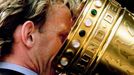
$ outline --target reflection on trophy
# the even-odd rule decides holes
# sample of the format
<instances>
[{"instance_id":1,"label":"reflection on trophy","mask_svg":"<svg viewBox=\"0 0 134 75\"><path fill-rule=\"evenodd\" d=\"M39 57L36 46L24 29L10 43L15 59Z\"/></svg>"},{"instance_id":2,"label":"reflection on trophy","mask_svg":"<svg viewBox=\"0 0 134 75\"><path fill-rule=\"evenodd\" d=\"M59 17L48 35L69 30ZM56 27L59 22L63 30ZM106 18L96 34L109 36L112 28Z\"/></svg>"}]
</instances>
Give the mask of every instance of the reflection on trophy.
<instances>
[{"instance_id":1,"label":"reflection on trophy","mask_svg":"<svg viewBox=\"0 0 134 75\"><path fill-rule=\"evenodd\" d=\"M83 9L80 14L76 21L74 26L70 32L68 36L61 49L55 58L53 62L54 67L55 65L56 72L60 75L134 75L134 15L125 8L122 8L120 4L114 0L83 0L85 3Z\"/></svg>"}]
</instances>

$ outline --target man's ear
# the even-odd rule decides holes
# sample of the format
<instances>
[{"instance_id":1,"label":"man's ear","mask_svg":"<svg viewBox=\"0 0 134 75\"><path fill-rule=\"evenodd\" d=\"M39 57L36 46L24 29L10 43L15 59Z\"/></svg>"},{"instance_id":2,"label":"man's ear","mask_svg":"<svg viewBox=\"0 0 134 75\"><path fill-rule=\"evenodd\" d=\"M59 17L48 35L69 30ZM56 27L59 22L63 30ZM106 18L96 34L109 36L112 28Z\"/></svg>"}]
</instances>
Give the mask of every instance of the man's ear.
<instances>
[{"instance_id":1,"label":"man's ear","mask_svg":"<svg viewBox=\"0 0 134 75\"><path fill-rule=\"evenodd\" d=\"M28 46L26 47L31 48L33 46L34 42L34 33L33 35L35 27L33 22L31 21L26 21L22 26L21 34L22 40L25 46Z\"/></svg>"}]
</instances>

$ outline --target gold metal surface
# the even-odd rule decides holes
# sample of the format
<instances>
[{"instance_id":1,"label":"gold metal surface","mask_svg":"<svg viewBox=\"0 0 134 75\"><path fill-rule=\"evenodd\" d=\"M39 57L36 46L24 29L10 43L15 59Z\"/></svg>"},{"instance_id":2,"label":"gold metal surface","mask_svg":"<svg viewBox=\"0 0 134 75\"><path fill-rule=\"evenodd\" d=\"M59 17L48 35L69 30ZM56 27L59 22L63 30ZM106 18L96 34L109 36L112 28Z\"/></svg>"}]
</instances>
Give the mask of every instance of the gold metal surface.
<instances>
[{"instance_id":1,"label":"gold metal surface","mask_svg":"<svg viewBox=\"0 0 134 75\"><path fill-rule=\"evenodd\" d=\"M134 26L134 17L131 12L130 12L126 9L122 8L119 3L113 0L87 0L86 4L78 18L74 26L68 36L67 39L59 52L55 58L53 62L53 64L55 68L57 73L59 74L76 75L84 75L84 74L88 75L92 75L92 72L96 71L97 66L101 65L105 65L99 70L107 69L112 73L108 75L134 75ZM104 70L104 73L101 75L107 75Z\"/></svg>"},{"instance_id":2,"label":"gold metal surface","mask_svg":"<svg viewBox=\"0 0 134 75\"><path fill-rule=\"evenodd\" d=\"M112 38L112 39L109 44L105 51L104 55L101 57L99 61L101 61L101 63L105 64L108 68L109 69L114 68L118 71L117 72L119 71L122 72L123 75L134 75L134 51L133 53L134 49L134 24L133 26L134 22L133 17L128 11L126 11L122 21L121 22L119 27Z\"/></svg>"}]
</instances>

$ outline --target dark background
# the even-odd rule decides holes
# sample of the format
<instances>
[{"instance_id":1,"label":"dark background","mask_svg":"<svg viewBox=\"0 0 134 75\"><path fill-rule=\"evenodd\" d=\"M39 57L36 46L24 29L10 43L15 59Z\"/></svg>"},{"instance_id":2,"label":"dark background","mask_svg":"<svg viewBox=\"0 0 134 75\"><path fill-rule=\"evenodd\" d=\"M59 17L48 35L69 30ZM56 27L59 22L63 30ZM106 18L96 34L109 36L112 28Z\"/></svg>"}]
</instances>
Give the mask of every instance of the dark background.
<instances>
[{"instance_id":1,"label":"dark background","mask_svg":"<svg viewBox=\"0 0 134 75\"><path fill-rule=\"evenodd\" d=\"M116 0L123 6L121 7L125 7L130 11L134 13L134 0Z\"/></svg>"}]
</instances>

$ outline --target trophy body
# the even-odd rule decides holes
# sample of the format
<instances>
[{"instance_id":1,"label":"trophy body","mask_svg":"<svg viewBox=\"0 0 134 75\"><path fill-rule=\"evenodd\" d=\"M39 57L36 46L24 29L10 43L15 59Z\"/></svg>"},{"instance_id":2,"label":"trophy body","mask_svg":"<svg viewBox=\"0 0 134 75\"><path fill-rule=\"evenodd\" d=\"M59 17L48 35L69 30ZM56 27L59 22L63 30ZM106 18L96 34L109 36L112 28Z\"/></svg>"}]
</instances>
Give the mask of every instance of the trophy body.
<instances>
[{"instance_id":1,"label":"trophy body","mask_svg":"<svg viewBox=\"0 0 134 75\"><path fill-rule=\"evenodd\" d=\"M113 75L133 75L134 73L134 23L134 18L133 14L126 9L121 7L121 5L117 2L113 0L89 0L87 1L86 1L85 5L77 20L76 21L74 26L68 36L66 40L61 49L55 58L53 62L54 67L55 65L56 72L60 74L77 75L85 75L83 74L90 75L95 74L100 72L103 75L108 75L106 74Z\"/></svg>"}]
</instances>

